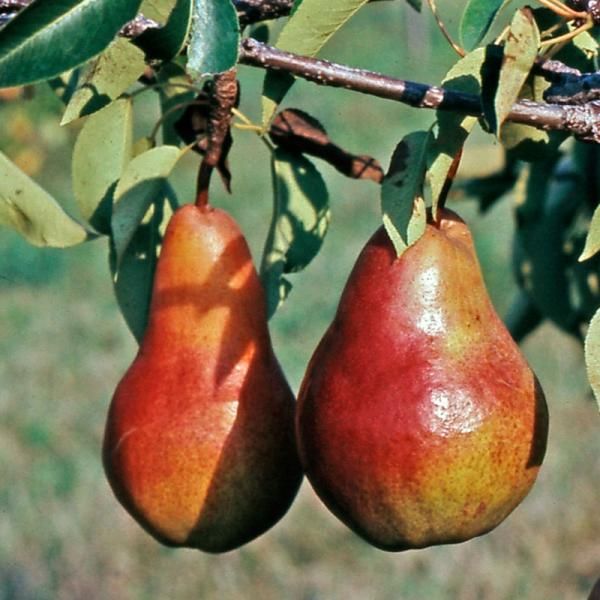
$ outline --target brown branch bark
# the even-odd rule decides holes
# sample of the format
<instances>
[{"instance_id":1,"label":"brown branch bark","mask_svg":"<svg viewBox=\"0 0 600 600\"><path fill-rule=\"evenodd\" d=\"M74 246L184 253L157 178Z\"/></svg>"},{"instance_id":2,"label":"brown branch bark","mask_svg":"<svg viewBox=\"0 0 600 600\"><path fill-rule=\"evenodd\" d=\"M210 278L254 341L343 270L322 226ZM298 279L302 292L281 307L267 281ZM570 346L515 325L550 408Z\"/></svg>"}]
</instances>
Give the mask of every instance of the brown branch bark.
<instances>
[{"instance_id":1,"label":"brown branch bark","mask_svg":"<svg viewBox=\"0 0 600 600\"><path fill-rule=\"evenodd\" d=\"M395 78L379 73L289 53L248 38L242 42L239 63L261 68L286 72L321 85L338 87L404 103L414 107L447 110L474 116L482 116L481 101L479 96ZM590 102L584 105L544 104L524 100L515 104L508 117L508 121L533 126L540 129L566 131L583 140L600 143L600 102Z\"/></svg>"},{"instance_id":2,"label":"brown branch bark","mask_svg":"<svg viewBox=\"0 0 600 600\"><path fill-rule=\"evenodd\" d=\"M295 0L234 0L234 4L237 9L240 22L242 26L262 21L281 17L289 15Z\"/></svg>"},{"instance_id":3,"label":"brown branch bark","mask_svg":"<svg viewBox=\"0 0 600 600\"><path fill-rule=\"evenodd\" d=\"M284 52L251 39L245 39L241 45L240 63L266 69L281 70L322 85L342 87L355 91L405 103L415 107L448 110L481 117L481 102L478 96L456 92L438 87L394 78L378 73ZM522 101L514 105L507 120L548 130L560 130L568 132L586 141L600 142L600 101L591 101L584 104L569 103L568 98L560 104L544 104ZM293 6L293 0L233 0L242 23L246 24L287 15ZM0 26L23 10L34 0L0 0ZM139 15L135 20L125 26L122 33L134 37L142 33L145 29L158 27L156 23ZM587 10L595 3L587 2Z\"/></svg>"}]
</instances>

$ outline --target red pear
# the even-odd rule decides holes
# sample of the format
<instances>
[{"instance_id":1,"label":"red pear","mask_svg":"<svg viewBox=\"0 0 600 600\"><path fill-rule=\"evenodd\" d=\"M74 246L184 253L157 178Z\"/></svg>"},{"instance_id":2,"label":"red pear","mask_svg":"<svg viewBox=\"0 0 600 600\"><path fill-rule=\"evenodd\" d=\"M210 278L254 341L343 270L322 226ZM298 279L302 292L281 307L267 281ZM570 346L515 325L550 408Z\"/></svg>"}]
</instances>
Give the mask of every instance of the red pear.
<instances>
[{"instance_id":1,"label":"red pear","mask_svg":"<svg viewBox=\"0 0 600 600\"><path fill-rule=\"evenodd\" d=\"M364 248L347 282L334 320L311 359L298 400L296 428L301 459L310 482L327 506L345 523L371 543L385 550L402 550L464 541L492 530L522 501L534 483L545 452L548 424L547 406L537 379L495 311L485 287L470 233L465 223L451 211L442 211L438 222L429 221L424 235L398 258L384 228L378 230Z\"/></svg>"},{"instance_id":2,"label":"red pear","mask_svg":"<svg viewBox=\"0 0 600 600\"><path fill-rule=\"evenodd\" d=\"M148 325L136 358L117 387L109 411L103 449L105 472L118 499L148 532L167 545L192 547L211 552L223 552L237 547L266 531L288 510L302 479L294 438L294 399L273 352L267 325L264 293L244 238L234 220L223 211L207 206L186 205L175 212L167 229L155 276Z\"/></svg>"}]
</instances>

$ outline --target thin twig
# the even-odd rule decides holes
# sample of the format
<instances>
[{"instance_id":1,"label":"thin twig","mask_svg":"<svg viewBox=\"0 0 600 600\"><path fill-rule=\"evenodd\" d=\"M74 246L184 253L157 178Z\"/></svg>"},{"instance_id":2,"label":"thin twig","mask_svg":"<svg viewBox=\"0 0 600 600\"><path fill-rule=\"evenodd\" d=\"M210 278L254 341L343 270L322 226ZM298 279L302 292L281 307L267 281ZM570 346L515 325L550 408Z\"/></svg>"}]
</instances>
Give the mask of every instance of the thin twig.
<instances>
[{"instance_id":1,"label":"thin twig","mask_svg":"<svg viewBox=\"0 0 600 600\"><path fill-rule=\"evenodd\" d=\"M431 11L441 32L444 36L450 45L454 50L460 57L464 57L466 54L465 50L456 43L452 38L444 23L440 17L438 13L436 4L435 0L427 0Z\"/></svg>"},{"instance_id":2,"label":"thin twig","mask_svg":"<svg viewBox=\"0 0 600 600\"><path fill-rule=\"evenodd\" d=\"M243 41L240 52L240 63L260 68L283 71L321 85L346 88L354 91L401 102L414 107L447 110L475 116L482 116L481 100L479 96L414 82L394 78L378 73L361 69L357 69L323 60L310 58L282 51L249 38ZM545 104L522 100L514 105L507 120L546 130L560 130L568 132L584 140L600 143L600 102L591 102L583 106Z\"/></svg>"},{"instance_id":3,"label":"thin twig","mask_svg":"<svg viewBox=\"0 0 600 600\"><path fill-rule=\"evenodd\" d=\"M556 44L567 43L575 37L580 34L592 28L594 24L591 18L588 18L584 24L577 28L564 34L558 36L554 38L547 39L540 42L540 48Z\"/></svg>"},{"instance_id":4,"label":"thin twig","mask_svg":"<svg viewBox=\"0 0 600 600\"><path fill-rule=\"evenodd\" d=\"M587 17L587 13L577 11L569 7L558 0L538 0L538 2L550 10L554 12L558 15L570 20L582 19Z\"/></svg>"}]
</instances>

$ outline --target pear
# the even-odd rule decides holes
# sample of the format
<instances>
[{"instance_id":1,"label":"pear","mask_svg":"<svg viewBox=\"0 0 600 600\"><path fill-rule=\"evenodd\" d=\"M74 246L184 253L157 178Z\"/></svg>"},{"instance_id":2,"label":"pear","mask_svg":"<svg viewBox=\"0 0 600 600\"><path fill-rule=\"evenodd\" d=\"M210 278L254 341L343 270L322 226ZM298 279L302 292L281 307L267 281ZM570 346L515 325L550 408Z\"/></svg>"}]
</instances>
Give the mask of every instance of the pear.
<instances>
[{"instance_id":1,"label":"pear","mask_svg":"<svg viewBox=\"0 0 600 600\"><path fill-rule=\"evenodd\" d=\"M364 248L348 280L333 321L311 359L300 392L297 409L296 430L301 460L312 486L331 511L363 538L381 549L396 551L464 541L492 530L523 500L535 480L546 449L548 417L544 396L537 379L495 311L485 287L470 233L465 223L453 212L442 210L437 223L430 216L424 235L398 258L384 228L378 230Z\"/></svg>"},{"instance_id":2,"label":"pear","mask_svg":"<svg viewBox=\"0 0 600 600\"><path fill-rule=\"evenodd\" d=\"M118 500L148 532L166 545L191 547L214 553L232 550L266 531L286 513L303 478L294 440L294 398L274 355L267 326L265 297L246 242L235 221L227 213L209 206L186 205L176 211L167 228L154 280L148 325L136 357L116 389L108 414L103 447L103 459L107 477Z\"/></svg>"}]
</instances>

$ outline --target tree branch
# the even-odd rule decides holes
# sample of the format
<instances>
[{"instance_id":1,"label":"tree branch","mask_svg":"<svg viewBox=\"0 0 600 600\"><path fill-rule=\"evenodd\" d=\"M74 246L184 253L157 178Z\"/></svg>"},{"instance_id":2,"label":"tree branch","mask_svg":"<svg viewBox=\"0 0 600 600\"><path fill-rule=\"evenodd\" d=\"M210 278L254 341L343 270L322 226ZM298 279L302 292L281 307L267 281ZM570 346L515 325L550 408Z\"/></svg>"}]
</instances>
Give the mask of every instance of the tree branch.
<instances>
[{"instance_id":1,"label":"tree branch","mask_svg":"<svg viewBox=\"0 0 600 600\"><path fill-rule=\"evenodd\" d=\"M266 20L287 16L290 12L294 4L294 0L234 0L234 4L238 12L239 19L242 26Z\"/></svg>"},{"instance_id":2,"label":"tree branch","mask_svg":"<svg viewBox=\"0 0 600 600\"><path fill-rule=\"evenodd\" d=\"M481 100L479 96L394 78L379 73L285 52L247 37L241 44L239 63L266 69L283 71L321 85L346 88L354 91L401 102L414 107L447 110L474 116L482 116ZM523 100L514 105L507 120L546 130L558 130L568 132L583 140L600 143L600 102L590 102L582 106L545 104Z\"/></svg>"}]
</instances>

